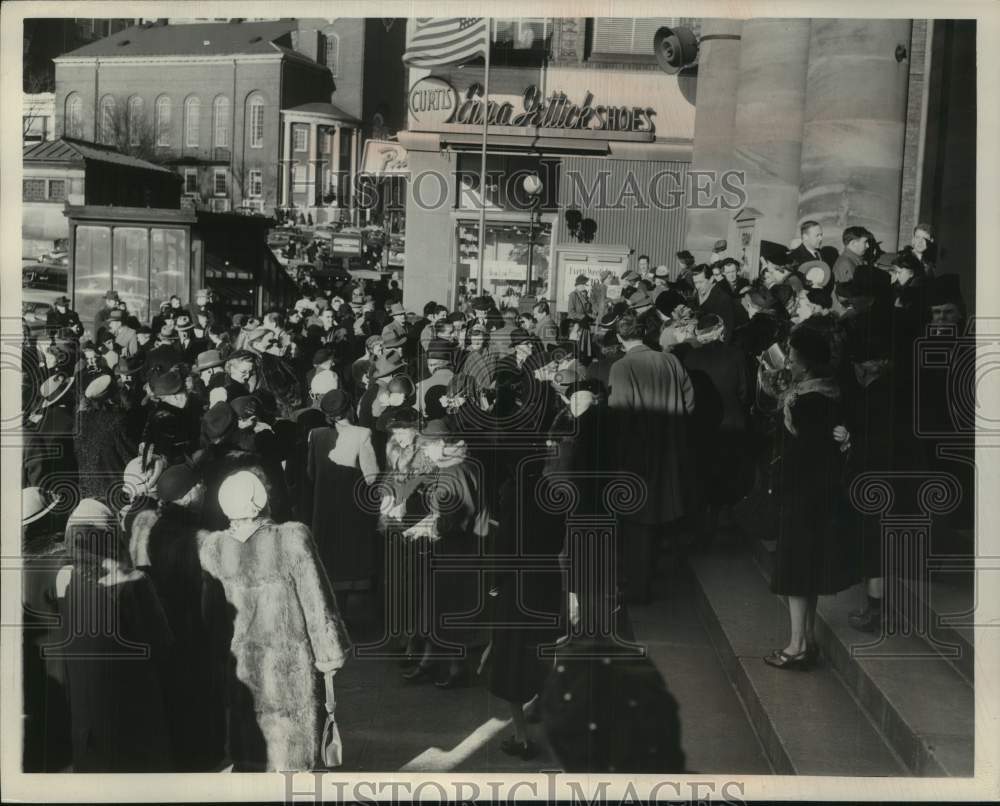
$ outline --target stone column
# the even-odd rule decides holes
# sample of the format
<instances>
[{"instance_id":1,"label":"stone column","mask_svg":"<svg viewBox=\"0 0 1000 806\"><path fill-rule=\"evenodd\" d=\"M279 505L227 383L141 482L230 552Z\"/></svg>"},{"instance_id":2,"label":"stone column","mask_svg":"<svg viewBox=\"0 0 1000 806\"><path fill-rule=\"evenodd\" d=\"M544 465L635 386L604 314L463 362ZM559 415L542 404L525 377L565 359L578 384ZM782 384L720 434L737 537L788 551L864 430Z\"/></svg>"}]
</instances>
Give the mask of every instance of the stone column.
<instances>
[{"instance_id":1,"label":"stone column","mask_svg":"<svg viewBox=\"0 0 1000 806\"><path fill-rule=\"evenodd\" d=\"M291 169L291 125L290 120L285 116L283 123L282 158L280 162L281 170L281 205L285 207L291 207L291 197L289 183L289 173Z\"/></svg>"},{"instance_id":2,"label":"stone column","mask_svg":"<svg viewBox=\"0 0 1000 806\"><path fill-rule=\"evenodd\" d=\"M341 186L339 173L340 167L341 127L339 123L334 126L333 150L331 160L332 175L336 184L336 189L337 197L334 206L338 211L341 206Z\"/></svg>"},{"instance_id":3,"label":"stone column","mask_svg":"<svg viewBox=\"0 0 1000 806\"><path fill-rule=\"evenodd\" d=\"M350 176L348 182L348 186L350 194L350 198L351 220L353 224L357 224L357 209L353 184L357 171L358 156L359 132L359 128L351 128L351 135L350 166Z\"/></svg>"},{"instance_id":4,"label":"stone column","mask_svg":"<svg viewBox=\"0 0 1000 806\"><path fill-rule=\"evenodd\" d=\"M897 62L896 46L910 47L912 21L900 19L813 19L811 23L798 220L817 219L824 226L824 243L842 249L841 233L846 226L865 226L884 244L892 246L898 235L909 63L906 57Z\"/></svg>"},{"instance_id":5,"label":"stone column","mask_svg":"<svg viewBox=\"0 0 1000 806\"><path fill-rule=\"evenodd\" d=\"M722 172L734 168L732 142L739 72L741 41L737 38L724 38L714 39L709 37L739 37L744 23L740 20L706 19L703 24L699 59L692 170ZM696 209L689 207L687 214L687 230L685 243L676 245L677 250L686 248L699 257L709 254L716 239L726 237L733 211L721 209ZM662 258L671 266L674 262L674 255L669 255ZM674 80L674 77L664 76L662 80ZM689 193L688 202L693 199Z\"/></svg>"},{"instance_id":6,"label":"stone column","mask_svg":"<svg viewBox=\"0 0 1000 806\"><path fill-rule=\"evenodd\" d=\"M317 208L317 188L319 184L318 167L318 128L316 123L312 121L309 125L308 135L309 137L309 165L307 171L307 198L309 201L308 207ZM314 215L314 221L318 216L318 210Z\"/></svg>"},{"instance_id":7,"label":"stone column","mask_svg":"<svg viewBox=\"0 0 1000 806\"><path fill-rule=\"evenodd\" d=\"M745 174L746 205L759 211L758 237L786 244L797 235L797 225L807 64L810 38L810 21L806 19L752 19L743 23L733 138L733 154L736 168ZM735 228L729 231L730 240L735 240ZM736 252L737 246L731 242L730 250Z\"/></svg>"}]
</instances>

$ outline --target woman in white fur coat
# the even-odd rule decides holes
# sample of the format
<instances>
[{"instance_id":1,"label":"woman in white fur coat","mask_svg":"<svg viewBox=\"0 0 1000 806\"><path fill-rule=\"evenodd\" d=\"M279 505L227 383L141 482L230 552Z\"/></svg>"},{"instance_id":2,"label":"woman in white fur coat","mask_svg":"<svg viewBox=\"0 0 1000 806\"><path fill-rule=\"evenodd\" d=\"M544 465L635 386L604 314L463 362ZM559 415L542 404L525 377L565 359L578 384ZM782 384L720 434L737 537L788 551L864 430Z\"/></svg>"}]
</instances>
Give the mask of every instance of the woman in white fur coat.
<instances>
[{"instance_id":1,"label":"woman in white fur coat","mask_svg":"<svg viewBox=\"0 0 1000 806\"><path fill-rule=\"evenodd\" d=\"M309 529L297 521L277 524L268 516L266 490L260 478L250 471L238 471L225 480L219 490L219 504L231 523L227 530L199 533L199 555L204 571L223 588L226 613L213 613L210 618L222 632L221 643L229 652L229 751L234 771L302 771L318 768L325 701L332 701L332 678L347 658L351 644L328 579L319 560Z\"/></svg>"}]
</instances>

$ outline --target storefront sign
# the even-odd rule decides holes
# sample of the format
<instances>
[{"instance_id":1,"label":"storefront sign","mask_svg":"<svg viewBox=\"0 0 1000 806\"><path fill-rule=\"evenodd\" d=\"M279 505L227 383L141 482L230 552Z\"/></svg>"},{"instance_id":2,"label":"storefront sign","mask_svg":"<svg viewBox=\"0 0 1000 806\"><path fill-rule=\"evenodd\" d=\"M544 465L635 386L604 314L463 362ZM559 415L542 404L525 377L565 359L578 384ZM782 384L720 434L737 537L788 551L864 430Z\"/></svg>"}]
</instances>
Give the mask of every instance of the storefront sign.
<instances>
[{"instance_id":1,"label":"storefront sign","mask_svg":"<svg viewBox=\"0 0 1000 806\"><path fill-rule=\"evenodd\" d=\"M394 176L405 176L409 174L407 150L398 143L379 140L369 140L365 143L360 173L377 177Z\"/></svg>"},{"instance_id":2,"label":"storefront sign","mask_svg":"<svg viewBox=\"0 0 1000 806\"><path fill-rule=\"evenodd\" d=\"M459 97L457 91L446 81L438 77L428 76L418 81L410 90L408 102L409 110L414 119L422 125L430 125L450 122L458 106Z\"/></svg>"},{"instance_id":3,"label":"storefront sign","mask_svg":"<svg viewBox=\"0 0 1000 806\"><path fill-rule=\"evenodd\" d=\"M655 134L655 108L644 106L595 103L594 94L588 90L579 102L572 101L564 92L553 91L546 97L535 84L524 89L519 106L509 101L498 102L492 99L489 104L489 125L503 127L536 127L543 128ZM483 119L483 86L474 82L451 114L435 119L431 122L482 126ZM432 81L442 100L434 102L436 110L440 108L446 95L443 88L447 87L457 100L457 92L441 78L429 77L418 82L411 91L411 111L421 124L428 122L414 109L414 94L418 95L417 104L426 104L429 91L423 84Z\"/></svg>"},{"instance_id":4,"label":"storefront sign","mask_svg":"<svg viewBox=\"0 0 1000 806\"><path fill-rule=\"evenodd\" d=\"M334 256L343 257L360 256L362 243L360 233L355 233L347 234L337 233L332 236L331 243L331 251Z\"/></svg>"}]
</instances>

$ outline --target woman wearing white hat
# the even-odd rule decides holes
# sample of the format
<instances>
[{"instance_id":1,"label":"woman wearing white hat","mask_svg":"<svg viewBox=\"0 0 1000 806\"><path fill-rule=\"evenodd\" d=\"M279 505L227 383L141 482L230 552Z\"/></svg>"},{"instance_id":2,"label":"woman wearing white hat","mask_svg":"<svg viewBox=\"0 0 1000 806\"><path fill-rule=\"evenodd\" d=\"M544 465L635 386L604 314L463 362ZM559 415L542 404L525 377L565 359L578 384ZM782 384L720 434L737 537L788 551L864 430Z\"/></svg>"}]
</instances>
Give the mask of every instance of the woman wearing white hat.
<instances>
[{"instance_id":1,"label":"woman wearing white hat","mask_svg":"<svg viewBox=\"0 0 1000 806\"><path fill-rule=\"evenodd\" d=\"M326 703L333 703L333 676L346 660L351 645L331 587L307 526L296 522L277 524L269 517L267 492L259 476L243 469L229 476L219 488L218 501L230 524L226 530L199 533L199 554L203 570L222 587L227 603L223 617L232 620L231 646L219 648L231 654L229 697L229 745L235 771L299 771L315 769L319 763L325 683Z\"/></svg>"}]
</instances>

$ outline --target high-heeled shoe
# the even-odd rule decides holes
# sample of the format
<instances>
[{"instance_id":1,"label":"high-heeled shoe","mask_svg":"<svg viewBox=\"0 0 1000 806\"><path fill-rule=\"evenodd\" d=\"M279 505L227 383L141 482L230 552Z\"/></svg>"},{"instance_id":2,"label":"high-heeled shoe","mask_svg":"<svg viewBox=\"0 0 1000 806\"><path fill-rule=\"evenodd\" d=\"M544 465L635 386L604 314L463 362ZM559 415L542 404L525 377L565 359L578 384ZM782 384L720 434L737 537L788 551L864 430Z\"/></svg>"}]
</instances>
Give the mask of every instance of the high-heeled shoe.
<instances>
[{"instance_id":1,"label":"high-heeled shoe","mask_svg":"<svg viewBox=\"0 0 1000 806\"><path fill-rule=\"evenodd\" d=\"M768 655L763 658L764 662L770 666L780 669L803 671L809 669L808 650L804 650L800 653L796 655L788 655L782 650L774 650Z\"/></svg>"},{"instance_id":2,"label":"high-heeled shoe","mask_svg":"<svg viewBox=\"0 0 1000 806\"><path fill-rule=\"evenodd\" d=\"M405 681L412 683L419 683L430 682L433 678L433 666L428 664L420 663L401 675Z\"/></svg>"},{"instance_id":3,"label":"high-heeled shoe","mask_svg":"<svg viewBox=\"0 0 1000 806\"><path fill-rule=\"evenodd\" d=\"M537 753L537 748L529 739L522 742L517 741L514 736L510 736L501 742L500 749L505 753L509 755L521 758L523 760L530 760L536 757Z\"/></svg>"}]
</instances>

